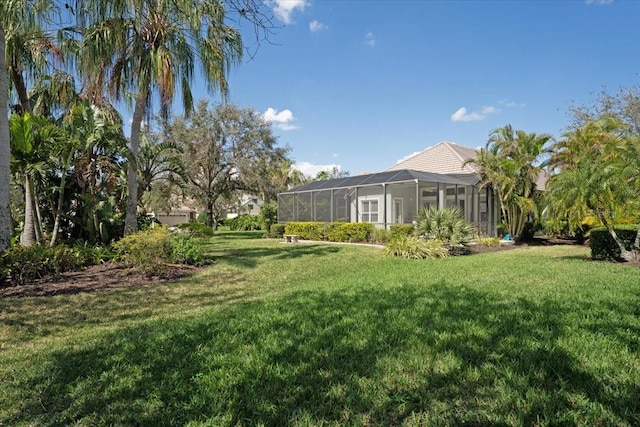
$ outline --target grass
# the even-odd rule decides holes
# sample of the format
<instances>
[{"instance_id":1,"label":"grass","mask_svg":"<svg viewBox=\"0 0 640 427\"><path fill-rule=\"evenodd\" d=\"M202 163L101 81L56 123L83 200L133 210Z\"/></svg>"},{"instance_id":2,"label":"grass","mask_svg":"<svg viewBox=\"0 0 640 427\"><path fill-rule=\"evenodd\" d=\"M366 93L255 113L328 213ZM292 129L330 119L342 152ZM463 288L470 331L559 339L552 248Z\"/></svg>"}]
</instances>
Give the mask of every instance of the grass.
<instances>
[{"instance_id":1,"label":"grass","mask_svg":"<svg viewBox=\"0 0 640 427\"><path fill-rule=\"evenodd\" d=\"M575 247L536 247L436 260L407 260L390 257L374 247L310 244L284 245L272 240L243 239L247 234L225 233L211 240L208 250L216 259L216 264L192 277L173 284L55 297L0 300L0 425L401 425L640 425L640 268L586 260L587 250Z\"/></svg>"}]
</instances>

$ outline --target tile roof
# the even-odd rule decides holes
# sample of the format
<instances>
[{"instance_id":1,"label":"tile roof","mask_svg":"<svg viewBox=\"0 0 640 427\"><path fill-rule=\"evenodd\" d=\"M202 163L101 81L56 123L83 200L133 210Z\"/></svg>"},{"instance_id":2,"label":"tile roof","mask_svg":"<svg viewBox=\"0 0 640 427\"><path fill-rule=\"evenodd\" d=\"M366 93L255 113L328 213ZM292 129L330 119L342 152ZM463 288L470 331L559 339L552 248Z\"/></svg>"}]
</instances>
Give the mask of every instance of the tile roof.
<instances>
[{"instance_id":1,"label":"tile roof","mask_svg":"<svg viewBox=\"0 0 640 427\"><path fill-rule=\"evenodd\" d=\"M389 168L385 171L408 169L440 174L471 174L476 172L476 167L472 164L463 165L465 161L476 156L478 150L468 147L462 146L452 142L443 141L409 158L404 160Z\"/></svg>"}]
</instances>

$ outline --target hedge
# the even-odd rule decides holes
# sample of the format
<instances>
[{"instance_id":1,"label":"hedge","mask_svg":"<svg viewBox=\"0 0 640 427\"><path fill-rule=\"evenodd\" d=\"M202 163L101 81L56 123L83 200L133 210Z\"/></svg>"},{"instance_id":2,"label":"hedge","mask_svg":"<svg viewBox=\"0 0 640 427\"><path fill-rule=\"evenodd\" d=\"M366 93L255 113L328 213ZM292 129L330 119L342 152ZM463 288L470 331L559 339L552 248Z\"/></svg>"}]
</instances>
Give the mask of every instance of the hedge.
<instances>
[{"instance_id":1,"label":"hedge","mask_svg":"<svg viewBox=\"0 0 640 427\"><path fill-rule=\"evenodd\" d=\"M620 259L621 255L619 247L609 233L606 227L599 227L590 230L590 245L592 258L597 259L603 259L616 260ZM627 250L631 250L634 241L638 230L639 225L617 225L613 227L619 239Z\"/></svg>"},{"instance_id":2,"label":"hedge","mask_svg":"<svg viewBox=\"0 0 640 427\"><path fill-rule=\"evenodd\" d=\"M285 225L285 234L290 234L297 235L300 239L307 240L325 240L325 230L327 226L326 223L320 222L290 222Z\"/></svg>"},{"instance_id":3,"label":"hedge","mask_svg":"<svg viewBox=\"0 0 640 427\"><path fill-rule=\"evenodd\" d=\"M411 224L395 224L390 226L390 239L392 240L396 238L414 235L416 231L415 227Z\"/></svg>"},{"instance_id":4,"label":"hedge","mask_svg":"<svg viewBox=\"0 0 640 427\"><path fill-rule=\"evenodd\" d=\"M373 224L369 223L349 223L335 222L328 225L327 237L329 241L336 242L344 242L357 243L368 242L375 228Z\"/></svg>"}]
</instances>

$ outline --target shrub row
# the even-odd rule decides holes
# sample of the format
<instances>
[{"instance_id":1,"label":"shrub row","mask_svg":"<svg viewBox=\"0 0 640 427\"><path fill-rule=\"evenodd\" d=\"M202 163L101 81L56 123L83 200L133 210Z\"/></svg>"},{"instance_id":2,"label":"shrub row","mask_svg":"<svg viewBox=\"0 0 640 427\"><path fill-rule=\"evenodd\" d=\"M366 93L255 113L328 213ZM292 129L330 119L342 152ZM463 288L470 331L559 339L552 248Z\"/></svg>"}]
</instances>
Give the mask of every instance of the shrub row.
<instances>
[{"instance_id":1,"label":"shrub row","mask_svg":"<svg viewBox=\"0 0 640 427\"><path fill-rule=\"evenodd\" d=\"M225 220L225 224L229 226L231 230L236 231L243 231L262 230L263 224L262 220L258 216L245 214L246 215L240 215L234 218Z\"/></svg>"},{"instance_id":2,"label":"shrub row","mask_svg":"<svg viewBox=\"0 0 640 427\"><path fill-rule=\"evenodd\" d=\"M61 245L52 247L48 246L35 245L30 247L14 246L6 250L0 259L0 284L8 280L13 285L23 285L28 284L33 280L66 272L79 270L84 267L95 263L100 254L94 252L93 248L80 246L72 247Z\"/></svg>"},{"instance_id":3,"label":"shrub row","mask_svg":"<svg viewBox=\"0 0 640 427\"><path fill-rule=\"evenodd\" d=\"M601 259L616 260L620 259L621 255L620 249L608 231L606 227L599 227L590 230L590 245L592 258L597 259ZM627 250L631 249L637 233L638 225L615 225L614 231Z\"/></svg>"},{"instance_id":4,"label":"shrub row","mask_svg":"<svg viewBox=\"0 0 640 427\"><path fill-rule=\"evenodd\" d=\"M282 237L275 234L279 231L282 230L284 234L293 234L304 240L315 240L317 241L326 240L334 242L358 242L360 243L373 241L374 234L379 236L383 230L377 230L373 224L369 223L358 223L336 222L329 223L319 222L290 222L284 225L284 229L274 227L283 225L275 223L272 227L271 237Z\"/></svg>"}]
</instances>

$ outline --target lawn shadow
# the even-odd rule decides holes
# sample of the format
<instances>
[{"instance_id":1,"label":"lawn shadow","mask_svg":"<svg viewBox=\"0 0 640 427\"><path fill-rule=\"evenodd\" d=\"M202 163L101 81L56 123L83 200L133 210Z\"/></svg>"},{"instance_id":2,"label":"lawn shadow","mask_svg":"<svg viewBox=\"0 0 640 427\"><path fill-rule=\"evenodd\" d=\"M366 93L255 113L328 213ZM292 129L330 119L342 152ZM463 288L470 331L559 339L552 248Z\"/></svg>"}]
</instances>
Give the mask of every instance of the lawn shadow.
<instances>
[{"instance_id":1,"label":"lawn shadow","mask_svg":"<svg viewBox=\"0 0 640 427\"><path fill-rule=\"evenodd\" d=\"M243 267L252 268L257 266L259 262L267 262L271 259L291 259L309 256L322 256L339 252L344 249L337 246L322 244L281 244L269 247L260 247L236 249L229 249L218 253L213 257L217 260L223 260L232 265Z\"/></svg>"},{"instance_id":2,"label":"lawn shadow","mask_svg":"<svg viewBox=\"0 0 640 427\"><path fill-rule=\"evenodd\" d=\"M213 425L283 425L300 424L399 425L403 423L449 425L521 424L581 424L580 418L572 419L570 414L586 417L596 408L595 419L582 419L587 423L638 425L640 421L640 385L632 382L612 384L584 370L582 362L557 343L567 332L564 308L551 300L535 302L524 299L497 302L493 294L443 283L436 287L402 286L384 290L360 287L352 290L295 292L276 300L245 302L197 317L150 322L109 333L94 342L49 352L32 378L18 385L32 391L16 414L3 422L48 425L68 424L167 425L206 423Z\"/></svg>"}]
</instances>

